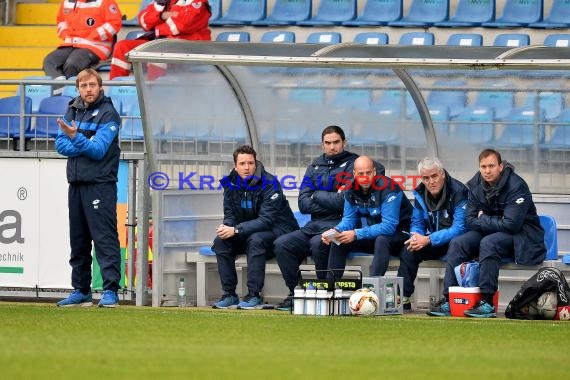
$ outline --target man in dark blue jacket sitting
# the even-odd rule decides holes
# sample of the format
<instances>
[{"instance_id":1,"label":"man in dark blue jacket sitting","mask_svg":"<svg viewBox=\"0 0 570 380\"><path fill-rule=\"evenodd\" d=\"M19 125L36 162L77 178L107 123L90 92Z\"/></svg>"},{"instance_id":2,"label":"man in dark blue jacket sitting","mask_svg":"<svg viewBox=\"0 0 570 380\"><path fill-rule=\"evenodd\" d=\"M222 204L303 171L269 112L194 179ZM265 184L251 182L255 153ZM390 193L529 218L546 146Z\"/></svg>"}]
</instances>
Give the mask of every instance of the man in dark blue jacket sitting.
<instances>
[{"instance_id":1,"label":"man in dark blue jacket sitting","mask_svg":"<svg viewBox=\"0 0 570 380\"><path fill-rule=\"evenodd\" d=\"M354 178L345 194L344 208L342 220L333 229L326 231L322 234L322 241L330 246L328 261L328 268L332 270L336 279L341 278L345 269L347 256L350 251L366 252L374 255L370 270L370 276L383 276L388 268L390 255L398 255L408 237L403 231L408 231L412 212L412 205L398 184L385 175L384 167L367 156L361 156L354 161ZM362 226L362 219L366 220L366 225Z\"/></svg>"},{"instance_id":2,"label":"man in dark blue jacket sitting","mask_svg":"<svg viewBox=\"0 0 570 380\"><path fill-rule=\"evenodd\" d=\"M403 292L403 304L404 310L411 310L411 303L409 299L414 291L414 284L420 263L425 260L438 259L447 254L449 243L453 238L466 232L465 221L465 210L467 202L467 188L464 184L450 176L437 157L426 157L419 162L418 169L422 182L413 192L415 199L410 232L410 238L405 242L405 246L400 255L400 266L398 270L398 276L403 278L404 287Z\"/></svg>"},{"instance_id":3,"label":"man in dark blue jacket sitting","mask_svg":"<svg viewBox=\"0 0 570 380\"><path fill-rule=\"evenodd\" d=\"M241 146L233 154L235 167L228 175L220 181L224 189L224 219L222 224L218 226L212 248L216 255L219 273L224 293L219 301L214 304L213 308L225 308L237 306L242 309L253 309L262 305L261 292L264 285L266 259L273 257L273 243L276 238L299 228L295 218L278 180L265 170L261 162L257 161L255 150L249 146ZM245 253L247 257L247 281L248 293L240 303L236 292L237 278L235 263L236 255Z\"/></svg>"},{"instance_id":4,"label":"man in dark blue jacket sitting","mask_svg":"<svg viewBox=\"0 0 570 380\"><path fill-rule=\"evenodd\" d=\"M298 272L300 264L307 256L312 255L315 260L315 266L317 270L326 270L328 259L328 246L321 242L321 233L337 224L341 220L344 201L340 180L346 177L352 177L353 163L358 155L344 150L346 143L345 133L340 127L333 125L325 128L322 132L321 143L324 153L317 157L307 168L300 186L298 202L299 209L302 213L311 215L311 220L300 230L281 236L275 241L274 245L278 263L290 295L277 306L279 310L291 310L293 291L299 281ZM313 255L314 251L326 250L324 255ZM324 272L316 272L320 279L324 276Z\"/></svg>"},{"instance_id":5,"label":"man in dark blue jacket sitting","mask_svg":"<svg viewBox=\"0 0 570 380\"><path fill-rule=\"evenodd\" d=\"M438 316L450 316L449 297L449 286L457 285L454 269L457 265L474 258L478 258L480 263L479 284L482 300L464 312L465 316L483 318L496 317L496 311L492 299L498 288L499 267L503 258L514 259L515 263L525 265L538 265L545 259L544 231L541 226L529 187L525 181L515 173L513 166L503 161L499 152L492 149L484 149L479 156L479 172L466 184L469 189L466 216L468 232L452 240L449 248L444 283L444 296L436 307L429 311L427 315Z\"/></svg>"}]
</instances>

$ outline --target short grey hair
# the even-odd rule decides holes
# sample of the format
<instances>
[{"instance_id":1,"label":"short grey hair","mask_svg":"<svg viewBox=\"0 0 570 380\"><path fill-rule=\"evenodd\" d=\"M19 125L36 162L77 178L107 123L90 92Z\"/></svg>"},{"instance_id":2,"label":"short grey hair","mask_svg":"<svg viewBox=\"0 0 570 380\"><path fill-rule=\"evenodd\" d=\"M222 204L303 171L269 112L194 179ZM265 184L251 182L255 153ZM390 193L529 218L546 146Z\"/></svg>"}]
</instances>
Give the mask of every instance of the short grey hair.
<instances>
[{"instance_id":1,"label":"short grey hair","mask_svg":"<svg viewBox=\"0 0 570 380\"><path fill-rule=\"evenodd\" d=\"M436 168L441 172L445 171L442 163L437 157L424 157L423 159L419 161L418 166L418 173L421 173L422 168L423 169L429 169Z\"/></svg>"}]
</instances>

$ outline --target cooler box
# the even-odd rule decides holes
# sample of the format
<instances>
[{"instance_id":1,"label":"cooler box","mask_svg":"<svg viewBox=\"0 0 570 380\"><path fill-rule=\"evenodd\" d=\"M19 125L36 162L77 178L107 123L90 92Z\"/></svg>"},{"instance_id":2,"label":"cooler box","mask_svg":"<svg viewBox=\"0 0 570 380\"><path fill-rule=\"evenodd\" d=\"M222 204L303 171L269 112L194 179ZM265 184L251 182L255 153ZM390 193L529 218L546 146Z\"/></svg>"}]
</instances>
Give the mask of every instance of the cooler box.
<instances>
[{"instance_id":1,"label":"cooler box","mask_svg":"<svg viewBox=\"0 0 570 380\"><path fill-rule=\"evenodd\" d=\"M449 299L451 315L454 317L465 317L464 312L465 311L472 308L477 302L481 300L481 295L479 287L462 287L454 286L449 288ZM498 306L499 292L497 291L493 298L493 303L496 311L498 311Z\"/></svg>"}]
</instances>

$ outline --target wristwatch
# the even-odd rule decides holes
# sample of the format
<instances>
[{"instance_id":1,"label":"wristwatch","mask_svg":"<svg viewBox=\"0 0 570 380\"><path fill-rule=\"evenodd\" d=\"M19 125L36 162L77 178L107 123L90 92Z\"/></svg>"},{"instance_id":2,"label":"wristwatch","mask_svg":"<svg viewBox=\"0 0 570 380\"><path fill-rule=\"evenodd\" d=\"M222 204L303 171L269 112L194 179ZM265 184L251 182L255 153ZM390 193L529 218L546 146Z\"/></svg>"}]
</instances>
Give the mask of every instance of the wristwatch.
<instances>
[{"instance_id":1,"label":"wristwatch","mask_svg":"<svg viewBox=\"0 0 570 380\"><path fill-rule=\"evenodd\" d=\"M235 235L239 234L239 232L238 228L234 227L234 234L237 234Z\"/></svg>"}]
</instances>

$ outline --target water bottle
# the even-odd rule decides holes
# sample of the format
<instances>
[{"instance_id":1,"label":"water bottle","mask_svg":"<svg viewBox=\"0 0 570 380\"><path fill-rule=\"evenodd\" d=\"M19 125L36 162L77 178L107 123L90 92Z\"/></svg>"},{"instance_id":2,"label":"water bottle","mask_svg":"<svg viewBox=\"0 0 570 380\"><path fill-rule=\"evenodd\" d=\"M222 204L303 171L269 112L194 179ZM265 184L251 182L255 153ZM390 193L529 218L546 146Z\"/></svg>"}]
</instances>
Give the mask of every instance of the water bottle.
<instances>
[{"instance_id":1,"label":"water bottle","mask_svg":"<svg viewBox=\"0 0 570 380\"><path fill-rule=\"evenodd\" d=\"M321 315L325 316L328 315L328 306L327 291L324 287L320 286L318 286L316 292L316 310L315 314L317 315Z\"/></svg>"},{"instance_id":2,"label":"water bottle","mask_svg":"<svg viewBox=\"0 0 570 380\"><path fill-rule=\"evenodd\" d=\"M185 285L185 281L183 277L181 277L179 281L178 293L178 297L177 302L178 307L182 307L186 306L186 296Z\"/></svg>"},{"instance_id":3,"label":"water bottle","mask_svg":"<svg viewBox=\"0 0 570 380\"><path fill-rule=\"evenodd\" d=\"M346 297L346 292L345 292L341 289L343 288L337 287L334 292L335 302L335 314L340 315L346 315L351 313L348 310L348 301Z\"/></svg>"},{"instance_id":4,"label":"water bottle","mask_svg":"<svg viewBox=\"0 0 570 380\"><path fill-rule=\"evenodd\" d=\"M313 285L309 285L306 290L305 293L305 314L308 315L315 315L316 313L316 290Z\"/></svg>"},{"instance_id":5,"label":"water bottle","mask_svg":"<svg viewBox=\"0 0 570 380\"><path fill-rule=\"evenodd\" d=\"M301 286L297 286L294 290L293 309L293 314L297 315L301 315L304 314L305 298L305 291Z\"/></svg>"},{"instance_id":6,"label":"water bottle","mask_svg":"<svg viewBox=\"0 0 570 380\"><path fill-rule=\"evenodd\" d=\"M387 284L386 287L386 292L385 296L386 304L386 309L393 309L395 306L395 299L394 288L393 284Z\"/></svg>"}]
</instances>

